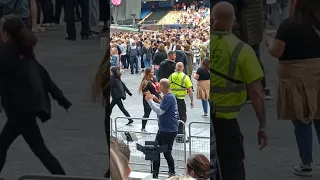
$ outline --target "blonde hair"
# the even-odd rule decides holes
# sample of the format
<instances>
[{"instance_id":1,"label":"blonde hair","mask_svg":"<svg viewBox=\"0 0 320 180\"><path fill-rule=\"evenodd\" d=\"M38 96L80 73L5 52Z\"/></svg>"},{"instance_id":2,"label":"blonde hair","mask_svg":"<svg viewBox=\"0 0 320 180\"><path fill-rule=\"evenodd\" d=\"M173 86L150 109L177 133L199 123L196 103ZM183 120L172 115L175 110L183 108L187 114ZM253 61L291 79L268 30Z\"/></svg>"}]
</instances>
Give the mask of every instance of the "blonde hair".
<instances>
[{"instance_id":1,"label":"blonde hair","mask_svg":"<svg viewBox=\"0 0 320 180\"><path fill-rule=\"evenodd\" d=\"M118 49L114 47L111 49L111 55L114 55L118 54Z\"/></svg>"},{"instance_id":2,"label":"blonde hair","mask_svg":"<svg viewBox=\"0 0 320 180\"><path fill-rule=\"evenodd\" d=\"M150 48L151 44L152 43L148 40L145 40L144 43L144 48L145 46L148 50Z\"/></svg>"}]
</instances>

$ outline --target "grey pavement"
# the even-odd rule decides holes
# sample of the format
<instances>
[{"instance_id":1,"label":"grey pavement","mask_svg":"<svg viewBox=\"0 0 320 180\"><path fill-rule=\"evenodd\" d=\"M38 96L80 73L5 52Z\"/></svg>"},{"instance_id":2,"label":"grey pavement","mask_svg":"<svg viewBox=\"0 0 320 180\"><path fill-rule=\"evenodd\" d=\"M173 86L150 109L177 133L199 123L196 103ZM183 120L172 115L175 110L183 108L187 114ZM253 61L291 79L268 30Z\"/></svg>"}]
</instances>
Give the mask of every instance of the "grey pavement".
<instances>
[{"instance_id":1,"label":"grey pavement","mask_svg":"<svg viewBox=\"0 0 320 180\"><path fill-rule=\"evenodd\" d=\"M201 101L196 99L196 94L194 93L195 108L191 109L190 106L190 100L188 95L186 99L187 109L187 116L186 131L189 135L189 124L192 123L191 128L191 132L192 136L196 136L200 138L191 138L191 154L200 153L205 155L209 158L210 145L209 141L210 131L210 126L207 124L196 124L198 121L199 123L204 122L209 123L209 118L205 118L201 117L203 113ZM129 143L131 152L131 162L138 163L143 163L147 165L139 165L133 164L131 165L134 170L144 171L148 171L150 169L149 162L144 160L144 155L136 150L136 143L144 145L144 141L155 141L155 134L158 129L157 121L155 120L148 121L146 128L148 133L141 134L141 120L137 120L130 126L126 126L127 119L117 119L117 129L121 131L125 131L136 132L136 134L139 142L135 142ZM126 84L128 88L133 94L131 97L127 95L127 99L123 101L125 107L132 117L141 118L144 114L142 102L142 95L138 93L138 87L142 78L142 74L131 75L129 70L125 70L122 77L123 82ZM173 156L175 160L176 166L183 168L185 167L184 160L184 144L174 143L173 152ZM116 105L112 113L111 117L113 120L113 128L115 128L115 118L124 116L120 110ZM151 119L156 119L156 115L153 111L150 116ZM189 157L189 145L187 142L186 147L187 153L187 157ZM161 162L161 165L167 165L165 160ZM160 170L167 171L167 167L164 167ZM196 88L196 83L194 80L195 90ZM121 133L118 133L119 137L121 137ZM185 171L177 171L182 173Z\"/></svg>"},{"instance_id":2,"label":"grey pavement","mask_svg":"<svg viewBox=\"0 0 320 180\"><path fill-rule=\"evenodd\" d=\"M47 69L55 82L63 91L66 96L74 105L67 114L63 108L59 107L56 102L52 101L52 120L44 124L39 122L40 127L46 143L48 147L61 163L68 175L103 177L109 161L106 154L108 146L106 144L104 129L104 109L99 105L95 105L90 102L91 98L91 85L96 69L101 61L103 54L100 49L100 42L98 38L85 41L68 42L64 40L65 34L64 29L59 29L38 34L39 42L36 48L36 54L37 58ZM30 149L20 136L12 145L8 153L7 161L1 175L10 180L15 180L23 174L33 173L38 174L50 174L33 154ZM5 116L1 114L0 127L2 128L6 120Z\"/></svg>"},{"instance_id":3,"label":"grey pavement","mask_svg":"<svg viewBox=\"0 0 320 180\"><path fill-rule=\"evenodd\" d=\"M293 130L293 124L289 121L285 121L277 120L276 113L276 99L267 102L267 114L268 126L267 130L269 135L269 144L267 148L261 151L259 151L257 140L258 123L252 106L248 104L242 110L239 119L240 124L244 138L244 144L246 155L245 165L247 172L247 180L295 180L306 179L306 178L297 177L291 173L294 165L296 165L300 163L297 147ZM271 89L272 94L276 97L276 84L277 64L278 60L271 57L268 53L263 42L261 48L261 57L265 68L267 81L268 85ZM315 177L307 178L307 179L312 180L320 179L320 166L319 145L315 135L314 137L314 159L315 163L314 165Z\"/></svg>"}]
</instances>

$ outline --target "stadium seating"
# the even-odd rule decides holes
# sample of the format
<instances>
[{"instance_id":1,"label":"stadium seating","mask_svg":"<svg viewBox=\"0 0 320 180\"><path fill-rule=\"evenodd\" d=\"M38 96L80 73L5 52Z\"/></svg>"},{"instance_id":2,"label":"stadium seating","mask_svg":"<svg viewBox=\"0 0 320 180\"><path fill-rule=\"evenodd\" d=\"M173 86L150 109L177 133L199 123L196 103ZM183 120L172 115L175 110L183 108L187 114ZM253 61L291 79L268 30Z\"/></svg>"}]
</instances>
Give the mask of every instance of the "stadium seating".
<instances>
[{"instance_id":1,"label":"stadium seating","mask_svg":"<svg viewBox=\"0 0 320 180\"><path fill-rule=\"evenodd\" d=\"M140 18L141 19L145 18L151 11L151 9L141 9L141 13Z\"/></svg>"},{"instance_id":2,"label":"stadium seating","mask_svg":"<svg viewBox=\"0 0 320 180\"><path fill-rule=\"evenodd\" d=\"M169 11L171 12L167 13L167 15L162 18L157 24L160 25L162 25L175 24L180 17L181 17L181 13L183 12L179 11Z\"/></svg>"}]
</instances>

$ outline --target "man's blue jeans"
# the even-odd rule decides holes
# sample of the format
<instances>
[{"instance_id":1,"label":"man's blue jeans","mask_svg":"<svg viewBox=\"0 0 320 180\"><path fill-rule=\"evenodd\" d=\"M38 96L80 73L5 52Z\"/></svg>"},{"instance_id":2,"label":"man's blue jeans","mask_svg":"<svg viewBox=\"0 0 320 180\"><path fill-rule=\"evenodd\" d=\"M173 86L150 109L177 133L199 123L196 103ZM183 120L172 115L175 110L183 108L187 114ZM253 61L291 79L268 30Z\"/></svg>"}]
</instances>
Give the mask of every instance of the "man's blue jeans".
<instances>
[{"instance_id":1,"label":"man's blue jeans","mask_svg":"<svg viewBox=\"0 0 320 180\"><path fill-rule=\"evenodd\" d=\"M130 56L130 64L131 74L134 74L134 67L135 69L135 73L138 73L138 57L136 56Z\"/></svg>"},{"instance_id":2,"label":"man's blue jeans","mask_svg":"<svg viewBox=\"0 0 320 180\"><path fill-rule=\"evenodd\" d=\"M298 147L299 153L302 163L302 164L307 165L313 162L313 156L312 158L313 150L313 141L312 124L314 124L319 144L320 142L320 120L315 120L312 122L308 124L306 124L298 120L297 120L292 121L292 122L295 128L294 130Z\"/></svg>"},{"instance_id":3,"label":"man's blue jeans","mask_svg":"<svg viewBox=\"0 0 320 180\"><path fill-rule=\"evenodd\" d=\"M150 68L150 64L151 60L146 58L146 55L143 55L143 61L145 68Z\"/></svg>"}]
</instances>

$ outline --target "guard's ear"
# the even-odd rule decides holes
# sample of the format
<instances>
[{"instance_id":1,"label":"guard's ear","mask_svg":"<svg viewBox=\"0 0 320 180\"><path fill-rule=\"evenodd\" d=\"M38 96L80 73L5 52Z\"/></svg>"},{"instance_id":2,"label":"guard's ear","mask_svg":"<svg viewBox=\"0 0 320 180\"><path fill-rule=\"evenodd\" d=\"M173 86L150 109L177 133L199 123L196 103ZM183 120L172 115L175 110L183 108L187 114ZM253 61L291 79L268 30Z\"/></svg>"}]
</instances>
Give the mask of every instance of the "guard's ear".
<instances>
[{"instance_id":1,"label":"guard's ear","mask_svg":"<svg viewBox=\"0 0 320 180\"><path fill-rule=\"evenodd\" d=\"M125 174L126 172L125 176L126 174L126 177L130 177L129 176L132 170L130 166L128 166L126 170Z\"/></svg>"}]
</instances>

